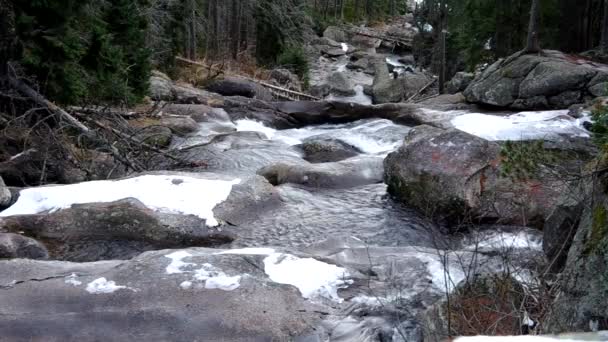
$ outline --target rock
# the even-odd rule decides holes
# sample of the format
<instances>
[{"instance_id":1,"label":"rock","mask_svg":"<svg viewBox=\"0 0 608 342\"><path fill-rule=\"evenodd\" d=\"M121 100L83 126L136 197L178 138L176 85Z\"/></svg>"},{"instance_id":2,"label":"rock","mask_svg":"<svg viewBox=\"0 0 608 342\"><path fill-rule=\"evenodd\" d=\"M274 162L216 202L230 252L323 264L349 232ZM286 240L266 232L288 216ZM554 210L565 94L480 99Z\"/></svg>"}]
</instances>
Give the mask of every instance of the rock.
<instances>
[{"instance_id":1,"label":"rock","mask_svg":"<svg viewBox=\"0 0 608 342\"><path fill-rule=\"evenodd\" d=\"M333 72L327 79L327 83L330 88L330 93L340 96L352 96L357 95L352 84L345 74L341 72Z\"/></svg>"},{"instance_id":2,"label":"rock","mask_svg":"<svg viewBox=\"0 0 608 342\"><path fill-rule=\"evenodd\" d=\"M325 83L323 84L315 85L311 87L309 91L311 95L319 98L323 98L327 97L330 93L331 89L331 85Z\"/></svg>"},{"instance_id":3,"label":"rock","mask_svg":"<svg viewBox=\"0 0 608 342\"><path fill-rule=\"evenodd\" d=\"M344 31L338 27L334 26L328 26L323 33L323 37L328 38L334 41L339 42L345 42L348 40Z\"/></svg>"},{"instance_id":4,"label":"rock","mask_svg":"<svg viewBox=\"0 0 608 342\"><path fill-rule=\"evenodd\" d=\"M368 72L372 72L371 68L370 67L370 60L366 58L362 58L355 61L353 61L349 62L346 66L347 69L351 70Z\"/></svg>"},{"instance_id":5,"label":"rock","mask_svg":"<svg viewBox=\"0 0 608 342\"><path fill-rule=\"evenodd\" d=\"M36 259L46 259L49 257L47 249L39 242L33 239L16 234L6 233L0 233L0 259L11 259L15 258Z\"/></svg>"},{"instance_id":6,"label":"rock","mask_svg":"<svg viewBox=\"0 0 608 342\"><path fill-rule=\"evenodd\" d=\"M150 78L150 84L149 89L150 97L154 100L159 100L168 101L172 100L173 96L172 89L172 82L168 76L162 73L155 71Z\"/></svg>"},{"instance_id":7,"label":"rock","mask_svg":"<svg viewBox=\"0 0 608 342\"><path fill-rule=\"evenodd\" d=\"M605 74L598 67L564 54L557 51L545 50L542 56L517 53L505 59L500 60L489 67L466 88L464 94L469 102L502 107L509 107L520 110L535 110L548 108L561 109L580 102L585 96L594 95L591 89L598 90L592 87L604 79L598 75Z\"/></svg>"},{"instance_id":8,"label":"rock","mask_svg":"<svg viewBox=\"0 0 608 342\"><path fill-rule=\"evenodd\" d=\"M9 232L22 232L26 235L35 237L49 246L50 255L56 259L75 261L89 261L130 258L139 253L152 249L173 248L195 246L215 246L227 243L235 239L238 231L234 226L253 216L258 215L279 204L278 196L271 185L263 177L253 176L242 179L240 184L234 185L227 199L214 207L213 211L215 219L221 224L217 227L209 227L204 219L195 216L150 209L136 199L130 198L108 203L96 203L76 204L68 208L48 213L4 217L0 221L0 229ZM157 174L165 175L169 174L208 179L223 179L234 178L208 173L181 173L165 171Z\"/></svg>"},{"instance_id":9,"label":"rock","mask_svg":"<svg viewBox=\"0 0 608 342\"><path fill-rule=\"evenodd\" d=\"M580 103L582 99L582 95L580 91L565 91L555 96L549 97L548 101L551 108L568 108L573 105Z\"/></svg>"},{"instance_id":10,"label":"rock","mask_svg":"<svg viewBox=\"0 0 608 342\"><path fill-rule=\"evenodd\" d=\"M583 202L575 199L574 195L571 193L560 198L560 203L556 206L552 213L548 216L543 227L543 250L549 262L550 267L549 272L556 274L562 271L575 234L576 234L580 221L583 209Z\"/></svg>"},{"instance_id":11,"label":"rock","mask_svg":"<svg viewBox=\"0 0 608 342\"><path fill-rule=\"evenodd\" d=\"M592 181L587 185L584 193L590 194L583 203L584 210L566 260L565 267L560 276L559 290L550 308L548 317L543 325L548 332L555 333L567 331L581 331L604 330L608 329L608 312L606 306L608 299L608 284L605 276L608 272L608 206L608 197L605 192L606 179L605 175L598 178L595 185Z\"/></svg>"},{"instance_id":12,"label":"rock","mask_svg":"<svg viewBox=\"0 0 608 342\"><path fill-rule=\"evenodd\" d=\"M184 136L195 132L200 128L196 121L189 117L163 117L160 122L160 125L168 128L175 134L180 136Z\"/></svg>"},{"instance_id":13,"label":"rock","mask_svg":"<svg viewBox=\"0 0 608 342\"><path fill-rule=\"evenodd\" d=\"M135 138L147 144L154 146L158 148L166 148L171 144L173 132L169 127L161 126L148 126L140 130L135 136Z\"/></svg>"},{"instance_id":14,"label":"rock","mask_svg":"<svg viewBox=\"0 0 608 342\"><path fill-rule=\"evenodd\" d=\"M417 104L433 107L435 106L456 105L464 104L467 101L462 93L457 93L453 94L445 94L439 95L429 99L417 103Z\"/></svg>"},{"instance_id":15,"label":"rock","mask_svg":"<svg viewBox=\"0 0 608 342\"><path fill-rule=\"evenodd\" d=\"M340 162L314 164L298 164L278 163L263 168L258 171L258 174L264 177L273 185L279 185L288 183L304 185L317 188L347 188L361 185L379 183L382 178L382 159L377 157L362 157L345 160Z\"/></svg>"},{"instance_id":16,"label":"rock","mask_svg":"<svg viewBox=\"0 0 608 342\"><path fill-rule=\"evenodd\" d=\"M489 335L517 335L521 333L521 321L524 314L518 315L518 311L524 301L525 292L523 286L514 279L508 276L498 275L477 275L472 279L459 284L451 295L449 306L445 299L434 305L420 315L421 324L423 328L423 342L439 342L447 340L452 336ZM475 317L475 320L469 320L470 317Z\"/></svg>"},{"instance_id":17,"label":"rock","mask_svg":"<svg viewBox=\"0 0 608 342\"><path fill-rule=\"evenodd\" d=\"M546 96L558 94L583 87L598 72L591 69L560 61L543 61L536 66L524 79L520 84L519 95L520 98L527 98L541 95Z\"/></svg>"},{"instance_id":18,"label":"rock","mask_svg":"<svg viewBox=\"0 0 608 342\"><path fill-rule=\"evenodd\" d=\"M419 73L406 73L405 77L394 79L390 78L386 64L384 61L375 61L374 64L375 74L373 84L373 100L374 104L391 103L400 102L409 98L429 83L430 79L423 74Z\"/></svg>"},{"instance_id":19,"label":"rock","mask_svg":"<svg viewBox=\"0 0 608 342\"><path fill-rule=\"evenodd\" d=\"M592 95L597 97L608 96L608 82L601 82L603 83L598 83L592 86L588 89L589 91Z\"/></svg>"},{"instance_id":20,"label":"rock","mask_svg":"<svg viewBox=\"0 0 608 342\"><path fill-rule=\"evenodd\" d=\"M356 156L362 152L357 148L338 139L324 139L312 138L304 141L302 145L295 146L301 148L304 152L304 159L312 163L322 163L339 161Z\"/></svg>"},{"instance_id":21,"label":"rock","mask_svg":"<svg viewBox=\"0 0 608 342\"><path fill-rule=\"evenodd\" d=\"M11 204L12 199L12 195L10 190L6 185L3 180L1 176L0 178L0 208L5 207Z\"/></svg>"},{"instance_id":22,"label":"rock","mask_svg":"<svg viewBox=\"0 0 608 342\"><path fill-rule=\"evenodd\" d=\"M222 106L224 102L224 98L221 95L196 88L190 85L173 85L172 89L173 95L173 102L179 104L203 104L211 106Z\"/></svg>"},{"instance_id":23,"label":"rock","mask_svg":"<svg viewBox=\"0 0 608 342\"><path fill-rule=\"evenodd\" d=\"M321 53L325 56L332 58L340 57L346 55L348 51L344 51L341 47L339 48L325 47L321 49Z\"/></svg>"},{"instance_id":24,"label":"rock","mask_svg":"<svg viewBox=\"0 0 608 342\"><path fill-rule=\"evenodd\" d=\"M419 126L412 130L399 150L390 154L385 161L385 181L388 185L388 191L399 199L423 211L423 213L436 215L440 213L447 219L460 219L463 213L467 213L467 217L476 220L498 221L503 224L526 225L540 227L550 212L555 208L558 196L564 189L565 183L557 181L555 176L539 174L525 181L501 176L501 147L498 143L485 140L457 130L444 130L428 126ZM546 151L559 161L560 166L572 170L582 166L589 157L569 151L570 147L556 142L553 146L545 146Z\"/></svg>"},{"instance_id":25,"label":"rock","mask_svg":"<svg viewBox=\"0 0 608 342\"><path fill-rule=\"evenodd\" d=\"M12 341L72 341L76 335L92 340L128 341L134 338L150 341L197 341L204 335L204 341L316 341L312 337L322 332L320 324L323 312L329 309L305 301L296 287L273 282L264 271L264 256L218 255L218 250L200 249L157 251L143 254L132 260L89 263L48 262L25 260L0 261L0 283L3 289L0 295L0 329L3 338Z\"/></svg>"},{"instance_id":26,"label":"rock","mask_svg":"<svg viewBox=\"0 0 608 342\"><path fill-rule=\"evenodd\" d=\"M242 97L229 97L225 99L223 108L227 113L232 121L244 119L250 119L258 121L262 123L266 126L278 129L282 129L293 128L297 126L297 122L289 115L280 111L275 103L271 103L264 101Z\"/></svg>"},{"instance_id":27,"label":"rock","mask_svg":"<svg viewBox=\"0 0 608 342\"><path fill-rule=\"evenodd\" d=\"M289 70L287 69L280 68L276 69L273 69L270 74L270 77L274 82L283 87L297 91L301 91L302 87L298 77Z\"/></svg>"},{"instance_id":28,"label":"rock","mask_svg":"<svg viewBox=\"0 0 608 342\"><path fill-rule=\"evenodd\" d=\"M475 76L473 73L461 72L457 72L454 76L446 85L446 89L449 94L455 94L464 91L470 84L474 80Z\"/></svg>"},{"instance_id":29,"label":"rock","mask_svg":"<svg viewBox=\"0 0 608 342\"><path fill-rule=\"evenodd\" d=\"M201 104L169 104L163 108L163 112L176 115L185 116L190 116L195 122L230 122L230 117L222 108L215 108Z\"/></svg>"},{"instance_id":30,"label":"rock","mask_svg":"<svg viewBox=\"0 0 608 342\"><path fill-rule=\"evenodd\" d=\"M226 96L240 96L268 101L272 101L273 99L272 94L259 84L246 79L235 77L224 77L226 78L211 82L206 88L207 90Z\"/></svg>"}]
</instances>

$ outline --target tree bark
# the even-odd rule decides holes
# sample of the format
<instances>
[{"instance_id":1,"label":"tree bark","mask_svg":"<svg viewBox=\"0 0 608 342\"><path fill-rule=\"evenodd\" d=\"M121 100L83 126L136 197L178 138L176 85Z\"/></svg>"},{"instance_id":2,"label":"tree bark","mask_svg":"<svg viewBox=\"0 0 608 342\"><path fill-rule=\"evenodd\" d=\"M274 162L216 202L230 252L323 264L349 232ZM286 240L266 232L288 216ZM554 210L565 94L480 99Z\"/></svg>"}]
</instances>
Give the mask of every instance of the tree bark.
<instances>
[{"instance_id":1,"label":"tree bark","mask_svg":"<svg viewBox=\"0 0 608 342\"><path fill-rule=\"evenodd\" d=\"M603 16L602 25L601 37L600 46L601 51L604 53L608 52L608 0L604 0Z\"/></svg>"},{"instance_id":2,"label":"tree bark","mask_svg":"<svg viewBox=\"0 0 608 342\"><path fill-rule=\"evenodd\" d=\"M530 14L530 19L528 31L527 42L526 46L524 50L525 53L537 53L541 52L540 41L539 43L540 17L540 5L539 0L533 0L532 2Z\"/></svg>"}]
</instances>

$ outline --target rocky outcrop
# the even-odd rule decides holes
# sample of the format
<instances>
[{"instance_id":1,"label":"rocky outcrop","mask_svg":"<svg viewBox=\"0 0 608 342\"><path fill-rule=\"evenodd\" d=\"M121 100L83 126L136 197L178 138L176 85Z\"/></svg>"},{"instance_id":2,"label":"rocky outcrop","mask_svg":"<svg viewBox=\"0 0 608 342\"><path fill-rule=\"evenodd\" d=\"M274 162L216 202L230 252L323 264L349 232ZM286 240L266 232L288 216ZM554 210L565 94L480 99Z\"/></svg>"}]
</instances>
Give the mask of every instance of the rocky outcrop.
<instances>
[{"instance_id":1,"label":"rocky outcrop","mask_svg":"<svg viewBox=\"0 0 608 342\"><path fill-rule=\"evenodd\" d=\"M389 155L385 161L385 181L388 185L388 191L401 200L421 210L427 214L447 218L460 218L465 217L475 220L488 220L517 225L529 225L541 227L545 219L553 210L557 204L559 196L565 189L566 183L541 172L526 179L502 176L501 167L503 160L501 153L501 145L457 130L445 130L428 126L419 126L412 130L399 150ZM553 155L562 167L580 167L590 156L573 154L559 149L569 149L559 144L545 145L545 152Z\"/></svg>"},{"instance_id":2,"label":"rocky outcrop","mask_svg":"<svg viewBox=\"0 0 608 342\"><path fill-rule=\"evenodd\" d=\"M608 272L608 197L605 192L607 181L605 175L597 178L596 183L589 184L587 189L591 195L583 202L584 208L577 230L568 252L565 267L560 277L560 291L554 301L545 327L551 332L608 330L608 309L606 305L608 301L608 280L606 276Z\"/></svg>"},{"instance_id":3,"label":"rocky outcrop","mask_svg":"<svg viewBox=\"0 0 608 342\"><path fill-rule=\"evenodd\" d=\"M468 86L464 93L469 102L501 107L507 107L520 110L525 109L533 110L550 108L561 109L583 102L588 97L596 97L600 89L597 85L605 81L608 77L606 69L597 64L555 51L545 50L542 55L529 55L517 53L505 59L501 59L489 67Z\"/></svg>"},{"instance_id":4,"label":"rocky outcrop","mask_svg":"<svg viewBox=\"0 0 608 342\"><path fill-rule=\"evenodd\" d=\"M179 116L166 116L161 119L159 125L165 127L169 128L173 133L180 136L184 136L195 132L200 128L196 121L189 117Z\"/></svg>"},{"instance_id":5,"label":"rocky outcrop","mask_svg":"<svg viewBox=\"0 0 608 342\"><path fill-rule=\"evenodd\" d=\"M304 141L303 144L296 146L302 149L304 153L304 159L312 163L317 163L334 162L339 161L353 157L361 153L359 149L338 139L327 139L311 138Z\"/></svg>"},{"instance_id":6,"label":"rocky outcrop","mask_svg":"<svg viewBox=\"0 0 608 342\"><path fill-rule=\"evenodd\" d=\"M36 259L47 259L49 256L48 252L45 246L36 240L18 234L6 233L0 233L0 259L11 259L15 258Z\"/></svg>"}]
</instances>

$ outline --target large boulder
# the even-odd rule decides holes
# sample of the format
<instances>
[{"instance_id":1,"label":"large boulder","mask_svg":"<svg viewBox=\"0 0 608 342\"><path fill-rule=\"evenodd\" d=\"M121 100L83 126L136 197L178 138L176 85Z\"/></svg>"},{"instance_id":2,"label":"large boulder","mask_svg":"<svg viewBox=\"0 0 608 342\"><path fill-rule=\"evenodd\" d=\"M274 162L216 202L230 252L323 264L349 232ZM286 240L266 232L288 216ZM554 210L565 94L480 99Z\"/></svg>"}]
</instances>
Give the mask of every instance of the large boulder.
<instances>
[{"instance_id":1,"label":"large boulder","mask_svg":"<svg viewBox=\"0 0 608 342\"><path fill-rule=\"evenodd\" d=\"M258 171L258 174L264 176L272 185L278 185L287 183L298 184L319 188L347 188L360 185L377 183L382 181L382 159L377 157L362 157L345 160L341 162L313 164L298 164L278 163L263 168Z\"/></svg>"},{"instance_id":2,"label":"large boulder","mask_svg":"<svg viewBox=\"0 0 608 342\"><path fill-rule=\"evenodd\" d=\"M559 291L553 303L544 327L551 332L608 330L608 281L606 277L608 273L608 197L605 192L607 181L605 175L599 177L589 184L586 190L589 195L583 203L584 209L565 262L565 267L560 276Z\"/></svg>"},{"instance_id":3,"label":"large boulder","mask_svg":"<svg viewBox=\"0 0 608 342\"><path fill-rule=\"evenodd\" d=\"M241 96L250 98L254 98L267 101L271 101L273 99L272 95L262 86L252 81L246 79L235 77L225 77L225 78L214 81L207 85L206 89L224 96Z\"/></svg>"},{"instance_id":4,"label":"large boulder","mask_svg":"<svg viewBox=\"0 0 608 342\"><path fill-rule=\"evenodd\" d=\"M128 261L112 261L89 263L45 262L20 259L0 262L0 329L3 339L10 341L75 341L75 336L89 340L129 341L133 339L151 341L288 341L317 341L322 315L327 309L306 301L296 287L272 281L264 270L265 256L226 254L218 254L219 250L192 249L188 250L157 251L146 253Z\"/></svg>"},{"instance_id":5,"label":"large boulder","mask_svg":"<svg viewBox=\"0 0 608 342\"><path fill-rule=\"evenodd\" d=\"M172 82L170 78L166 75L155 70L150 78L149 92L150 96L153 100L172 100L173 96L172 87Z\"/></svg>"},{"instance_id":6,"label":"large boulder","mask_svg":"<svg viewBox=\"0 0 608 342\"><path fill-rule=\"evenodd\" d=\"M272 186L263 177L253 176L239 180L239 184L234 184L225 200L221 201L212 208L213 218L217 225L207 219L191 214L178 212L164 208L149 207L135 198L126 198L111 202L74 204L69 207L51 212L42 212L34 214L6 216L0 220L0 229L12 233L22 232L27 236L32 236L48 245L50 254L53 258L76 261L89 261L128 258L146 250L195 246L215 246L227 243L235 239L238 234L238 225L253 215L258 215L278 205L278 196ZM187 178L189 182L197 179L212 180L230 180L234 178L208 173L172 173L167 171L150 175L173 175L171 182L177 187ZM195 197L188 201L198 201ZM184 206L192 205L185 201Z\"/></svg>"},{"instance_id":7,"label":"large boulder","mask_svg":"<svg viewBox=\"0 0 608 342\"><path fill-rule=\"evenodd\" d=\"M333 72L327 79L327 84L329 85L330 93L340 96L354 96L356 93L352 84L348 78L345 73L339 72Z\"/></svg>"},{"instance_id":8,"label":"large boulder","mask_svg":"<svg viewBox=\"0 0 608 342\"><path fill-rule=\"evenodd\" d=\"M581 102L587 96L596 96L600 93L597 84L608 76L604 70L593 64L556 51L547 50L541 55L529 55L517 53L505 59L501 59L489 67L468 86L464 92L468 101L480 104L518 109L532 110L549 108L562 109Z\"/></svg>"},{"instance_id":9,"label":"large boulder","mask_svg":"<svg viewBox=\"0 0 608 342\"><path fill-rule=\"evenodd\" d=\"M49 256L48 252L45 246L36 240L18 234L6 233L0 233L0 259L24 258L31 259L47 259Z\"/></svg>"},{"instance_id":10,"label":"large boulder","mask_svg":"<svg viewBox=\"0 0 608 342\"><path fill-rule=\"evenodd\" d=\"M4 182L4 181L1 176L0 179L0 208L5 207L11 204L12 196L10 189L8 188Z\"/></svg>"},{"instance_id":11,"label":"large boulder","mask_svg":"<svg viewBox=\"0 0 608 342\"><path fill-rule=\"evenodd\" d=\"M192 118L184 116L167 116L162 118L159 124L161 126L169 128L173 133L180 136L184 136L195 132L199 129L199 125Z\"/></svg>"},{"instance_id":12,"label":"large boulder","mask_svg":"<svg viewBox=\"0 0 608 342\"><path fill-rule=\"evenodd\" d=\"M347 36L344 30L336 26L328 26L323 33L323 37L330 39L337 42L346 42L347 40Z\"/></svg>"},{"instance_id":13,"label":"large boulder","mask_svg":"<svg viewBox=\"0 0 608 342\"><path fill-rule=\"evenodd\" d=\"M510 224L540 226L556 206L559 196L567 184L550 174L582 166L586 159L581 155L568 151L567 145L553 144L545 147L544 153L551 155L563 169L550 171L545 174L542 168L526 179L503 175L502 168L503 161L501 145L455 129L445 130L428 126L419 126L412 130L399 150L389 155L385 161L385 181L388 185L388 191L405 202L431 215L462 219L463 215L472 220L491 220Z\"/></svg>"},{"instance_id":14,"label":"large boulder","mask_svg":"<svg viewBox=\"0 0 608 342\"><path fill-rule=\"evenodd\" d=\"M361 150L339 139L320 138L311 138L306 140L300 145L296 146L303 150L304 154L304 159L312 163L336 162L356 156L362 152Z\"/></svg>"}]
</instances>

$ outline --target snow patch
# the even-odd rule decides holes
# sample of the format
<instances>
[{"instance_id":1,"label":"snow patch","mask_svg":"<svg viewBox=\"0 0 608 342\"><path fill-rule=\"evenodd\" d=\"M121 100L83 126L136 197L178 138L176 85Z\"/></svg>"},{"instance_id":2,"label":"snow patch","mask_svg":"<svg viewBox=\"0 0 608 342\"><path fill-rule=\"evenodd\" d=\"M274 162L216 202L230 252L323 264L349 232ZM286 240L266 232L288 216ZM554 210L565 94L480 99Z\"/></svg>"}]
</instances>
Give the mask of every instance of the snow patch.
<instances>
[{"instance_id":1,"label":"snow patch","mask_svg":"<svg viewBox=\"0 0 608 342\"><path fill-rule=\"evenodd\" d=\"M240 178L231 181L203 179L183 176L155 175L146 175L137 177L114 181L94 181L68 185L31 188L20 191L19 199L14 205L0 213L0 217L34 214L68 208L75 204L106 202L112 202L128 198L135 198L151 209L155 210L188 215L194 215L206 220L207 226L215 226L219 224L213 214L214 207L227 199L231 192L232 186L240 183Z\"/></svg>"},{"instance_id":2,"label":"snow patch","mask_svg":"<svg viewBox=\"0 0 608 342\"><path fill-rule=\"evenodd\" d=\"M349 275L348 271L344 268L322 262L312 258L299 258L295 256L287 254L276 253L264 258L265 271L271 280L278 283L292 285L298 288L303 297L307 299L312 299L325 298L333 301L340 302L344 301L337 294L337 289L346 287L354 281L346 279Z\"/></svg>"},{"instance_id":3,"label":"snow patch","mask_svg":"<svg viewBox=\"0 0 608 342\"><path fill-rule=\"evenodd\" d=\"M109 294L121 289L126 289L134 291L136 290L126 286L118 285L113 281L108 281L105 277L101 277L89 283L86 288L86 291L92 294Z\"/></svg>"},{"instance_id":4,"label":"snow patch","mask_svg":"<svg viewBox=\"0 0 608 342\"><path fill-rule=\"evenodd\" d=\"M194 268L198 264L183 261L184 258L193 256L191 254L185 251L178 251L164 256L171 259L171 263L166 267L166 274L175 274L188 273L193 274L193 279L205 283L205 288L210 289L220 289L226 291L232 291L240 286L241 275L233 276L228 276L220 269L208 263L203 264L200 268L191 270L185 270L182 268ZM179 286L183 289L187 289L191 288L193 284L192 281L187 280L182 282Z\"/></svg>"},{"instance_id":5,"label":"snow patch","mask_svg":"<svg viewBox=\"0 0 608 342\"><path fill-rule=\"evenodd\" d=\"M468 133L491 141L504 140L527 140L540 139L561 134L583 137L590 137L589 132L583 128L583 123L590 120L588 116L578 119L568 117L568 110L554 110L556 111L523 112L507 116L500 116L475 113L471 113L458 116L452 119L451 122L454 127Z\"/></svg>"},{"instance_id":6,"label":"snow patch","mask_svg":"<svg viewBox=\"0 0 608 342\"><path fill-rule=\"evenodd\" d=\"M341 43L341 47L344 52L347 52L349 49L347 44L345 43Z\"/></svg>"},{"instance_id":7,"label":"snow patch","mask_svg":"<svg viewBox=\"0 0 608 342\"><path fill-rule=\"evenodd\" d=\"M77 279L78 276L74 273L70 274L72 275L66 277L65 279L65 283L68 284L75 286L81 285L83 283Z\"/></svg>"}]
</instances>

